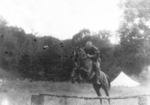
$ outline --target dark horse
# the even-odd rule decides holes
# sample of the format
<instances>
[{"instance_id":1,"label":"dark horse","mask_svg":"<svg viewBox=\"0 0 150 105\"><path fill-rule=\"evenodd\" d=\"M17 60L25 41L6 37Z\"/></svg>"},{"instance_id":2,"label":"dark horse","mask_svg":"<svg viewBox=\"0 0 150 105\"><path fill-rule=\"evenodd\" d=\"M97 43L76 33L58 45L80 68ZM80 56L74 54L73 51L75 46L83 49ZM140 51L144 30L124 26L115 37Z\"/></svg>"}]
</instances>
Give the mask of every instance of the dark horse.
<instances>
[{"instance_id":1,"label":"dark horse","mask_svg":"<svg viewBox=\"0 0 150 105\"><path fill-rule=\"evenodd\" d=\"M79 76L80 77L84 77L84 79L85 79L94 85L93 86L93 87L99 97L100 95L101 97L100 88L104 88L103 89L108 97L109 97L110 81L108 76L102 71L100 71L100 76L99 80L101 84L96 84L96 78L95 80L96 76L94 70L93 61L88 57L87 56L83 49L76 48L73 53L74 55L74 60L76 65L76 69L73 69L71 76L72 82L73 83L77 80L81 81L80 80ZM100 103L102 104L102 99L100 99ZM110 103L110 99L108 99L109 105ZM86 73L86 77L85 75Z\"/></svg>"}]
</instances>

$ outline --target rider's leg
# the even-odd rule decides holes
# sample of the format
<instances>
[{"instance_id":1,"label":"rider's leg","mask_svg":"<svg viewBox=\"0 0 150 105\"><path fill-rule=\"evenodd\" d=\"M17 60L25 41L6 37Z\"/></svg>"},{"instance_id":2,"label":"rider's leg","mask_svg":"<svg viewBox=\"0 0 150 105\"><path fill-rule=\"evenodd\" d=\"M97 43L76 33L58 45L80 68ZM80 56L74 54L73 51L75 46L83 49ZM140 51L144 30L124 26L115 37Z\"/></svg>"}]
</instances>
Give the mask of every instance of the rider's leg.
<instances>
[{"instance_id":1,"label":"rider's leg","mask_svg":"<svg viewBox=\"0 0 150 105\"><path fill-rule=\"evenodd\" d=\"M95 63L95 68L96 80L96 84L100 84L99 77L100 79L100 63L101 62L97 61Z\"/></svg>"}]
</instances>

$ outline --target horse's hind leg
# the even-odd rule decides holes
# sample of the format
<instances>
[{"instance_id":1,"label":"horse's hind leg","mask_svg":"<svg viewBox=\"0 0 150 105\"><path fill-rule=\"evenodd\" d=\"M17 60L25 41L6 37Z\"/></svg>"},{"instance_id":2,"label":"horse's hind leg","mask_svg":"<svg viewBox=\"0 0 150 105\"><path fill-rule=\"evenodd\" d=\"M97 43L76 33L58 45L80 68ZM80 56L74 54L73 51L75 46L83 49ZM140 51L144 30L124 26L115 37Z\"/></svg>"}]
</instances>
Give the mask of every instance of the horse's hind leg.
<instances>
[{"instance_id":1,"label":"horse's hind leg","mask_svg":"<svg viewBox=\"0 0 150 105\"><path fill-rule=\"evenodd\" d=\"M101 96L100 90L101 86L101 84L93 84L93 87L96 92L97 95L100 96ZM102 99L100 99L100 104L102 105Z\"/></svg>"},{"instance_id":2,"label":"horse's hind leg","mask_svg":"<svg viewBox=\"0 0 150 105\"><path fill-rule=\"evenodd\" d=\"M107 94L108 100L109 105L110 105L109 92L107 91L110 91L106 88L102 86L103 90L104 89L106 96Z\"/></svg>"}]
</instances>

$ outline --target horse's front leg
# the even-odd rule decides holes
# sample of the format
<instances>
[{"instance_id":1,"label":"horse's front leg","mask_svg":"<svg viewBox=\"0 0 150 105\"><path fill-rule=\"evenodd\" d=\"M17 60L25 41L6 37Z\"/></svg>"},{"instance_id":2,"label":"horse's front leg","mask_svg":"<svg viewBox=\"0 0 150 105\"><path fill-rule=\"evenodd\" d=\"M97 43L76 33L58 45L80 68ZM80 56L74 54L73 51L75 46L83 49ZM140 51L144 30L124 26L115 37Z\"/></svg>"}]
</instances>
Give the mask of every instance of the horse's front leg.
<instances>
[{"instance_id":1,"label":"horse's front leg","mask_svg":"<svg viewBox=\"0 0 150 105\"><path fill-rule=\"evenodd\" d=\"M79 83L81 83L83 80L80 73L78 73L77 78Z\"/></svg>"},{"instance_id":2,"label":"horse's front leg","mask_svg":"<svg viewBox=\"0 0 150 105\"><path fill-rule=\"evenodd\" d=\"M76 78L75 80L76 70L78 69L74 68L71 74L71 81L74 85Z\"/></svg>"},{"instance_id":3,"label":"horse's front leg","mask_svg":"<svg viewBox=\"0 0 150 105\"><path fill-rule=\"evenodd\" d=\"M86 69L82 67L79 69L84 72L89 76L90 74L87 69Z\"/></svg>"}]
</instances>

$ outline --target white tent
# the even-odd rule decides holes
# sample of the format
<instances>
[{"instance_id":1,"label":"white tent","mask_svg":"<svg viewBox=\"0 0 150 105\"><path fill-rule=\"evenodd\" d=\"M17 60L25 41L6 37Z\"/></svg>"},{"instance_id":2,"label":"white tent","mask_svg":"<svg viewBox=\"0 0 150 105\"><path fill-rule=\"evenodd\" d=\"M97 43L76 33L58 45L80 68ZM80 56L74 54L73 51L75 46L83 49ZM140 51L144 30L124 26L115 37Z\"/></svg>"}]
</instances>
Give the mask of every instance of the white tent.
<instances>
[{"instance_id":1,"label":"white tent","mask_svg":"<svg viewBox=\"0 0 150 105\"><path fill-rule=\"evenodd\" d=\"M111 86L119 86L132 87L139 86L137 85L141 84L133 80L129 77L123 72L121 70L121 72L118 77L111 82Z\"/></svg>"}]
</instances>

